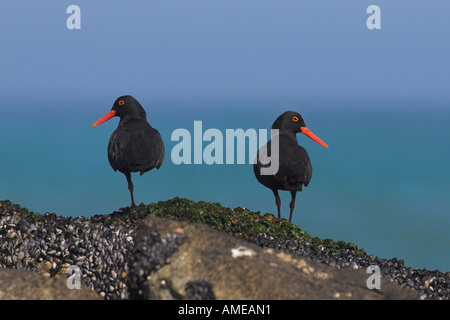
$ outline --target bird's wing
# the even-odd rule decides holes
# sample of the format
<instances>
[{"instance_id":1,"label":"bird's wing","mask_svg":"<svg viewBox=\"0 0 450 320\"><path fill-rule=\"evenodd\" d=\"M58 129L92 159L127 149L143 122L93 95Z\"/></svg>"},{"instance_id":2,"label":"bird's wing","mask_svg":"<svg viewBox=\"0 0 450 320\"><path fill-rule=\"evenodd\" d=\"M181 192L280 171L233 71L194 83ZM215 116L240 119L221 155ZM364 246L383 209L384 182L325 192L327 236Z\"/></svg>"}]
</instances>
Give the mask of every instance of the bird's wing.
<instances>
[{"instance_id":1,"label":"bird's wing","mask_svg":"<svg viewBox=\"0 0 450 320\"><path fill-rule=\"evenodd\" d=\"M271 164L265 165L260 162L260 156L265 156L266 152L269 157L273 156L271 150L272 146L270 141L262 148L258 152L257 160L253 166L254 173L258 181L267 187L272 189L291 190L301 190L303 185L307 186L311 180L312 172L312 166L308 155L305 149L289 140L280 139L279 150L279 165L278 172L273 175L261 175L261 168L269 166ZM267 151L264 150L261 155L260 153L263 148L267 148Z\"/></svg>"},{"instance_id":2,"label":"bird's wing","mask_svg":"<svg viewBox=\"0 0 450 320\"><path fill-rule=\"evenodd\" d=\"M140 171L145 172L155 168L159 168L164 160L164 145L161 136L157 130L148 125L133 129L132 131L122 128L118 128L111 136L108 148L108 158L111 166L114 170L134 172Z\"/></svg>"},{"instance_id":3,"label":"bird's wing","mask_svg":"<svg viewBox=\"0 0 450 320\"><path fill-rule=\"evenodd\" d=\"M159 132L155 129L151 127L147 129L143 130L133 133L133 141L136 145L136 148L133 150L141 150L135 154L136 162L139 167L139 171L147 171L152 169L156 167L159 169L163 162L165 154L164 144Z\"/></svg>"},{"instance_id":4,"label":"bird's wing","mask_svg":"<svg viewBox=\"0 0 450 320\"><path fill-rule=\"evenodd\" d=\"M108 159L112 168L116 171L117 170L122 171L126 168L129 161L130 156L128 150L130 141L132 140L132 136L131 132L117 128L111 135L108 146Z\"/></svg>"},{"instance_id":5,"label":"bird's wing","mask_svg":"<svg viewBox=\"0 0 450 320\"><path fill-rule=\"evenodd\" d=\"M279 170L275 177L277 181L280 185L284 185L286 189L295 188L301 189L302 185L307 186L311 180L312 174L312 166L308 155L305 149L298 145L286 147L280 147Z\"/></svg>"}]
</instances>

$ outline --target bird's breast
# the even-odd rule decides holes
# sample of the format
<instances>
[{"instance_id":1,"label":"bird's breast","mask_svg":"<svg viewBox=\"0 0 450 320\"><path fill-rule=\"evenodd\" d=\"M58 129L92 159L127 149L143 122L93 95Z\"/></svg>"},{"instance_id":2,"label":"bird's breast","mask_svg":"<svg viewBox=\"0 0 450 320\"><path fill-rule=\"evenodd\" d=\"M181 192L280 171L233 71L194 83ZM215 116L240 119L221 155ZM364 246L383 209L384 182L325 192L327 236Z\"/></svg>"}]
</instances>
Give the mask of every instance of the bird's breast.
<instances>
[{"instance_id":1,"label":"bird's breast","mask_svg":"<svg viewBox=\"0 0 450 320\"><path fill-rule=\"evenodd\" d=\"M133 172L141 171L146 172L156 167L160 167L164 158L164 144L158 131L149 125L144 126L125 126L119 127L112 133L108 147L108 158L111 165L114 170Z\"/></svg>"}]
</instances>

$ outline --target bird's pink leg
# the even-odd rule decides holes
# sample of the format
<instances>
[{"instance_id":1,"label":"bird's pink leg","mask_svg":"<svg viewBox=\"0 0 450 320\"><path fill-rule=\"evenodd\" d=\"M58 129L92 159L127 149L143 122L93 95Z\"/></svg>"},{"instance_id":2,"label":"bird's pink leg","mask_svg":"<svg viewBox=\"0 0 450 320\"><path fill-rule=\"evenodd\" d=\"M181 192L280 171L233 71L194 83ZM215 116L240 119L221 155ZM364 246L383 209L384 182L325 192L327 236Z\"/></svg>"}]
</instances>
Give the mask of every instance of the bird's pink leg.
<instances>
[{"instance_id":1,"label":"bird's pink leg","mask_svg":"<svg viewBox=\"0 0 450 320\"><path fill-rule=\"evenodd\" d=\"M278 219L281 219L280 206L281 208L281 201L280 197L278 193L278 190L272 190L274 194L275 198L275 200L277 207Z\"/></svg>"},{"instance_id":2,"label":"bird's pink leg","mask_svg":"<svg viewBox=\"0 0 450 320\"><path fill-rule=\"evenodd\" d=\"M291 195L292 199L289 206L290 207L290 211L289 222L291 222L292 216L295 206L296 191L291 191Z\"/></svg>"},{"instance_id":3,"label":"bird's pink leg","mask_svg":"<svg viewBox=\"0 0 450 320\"><path fill-rule=\"evenodd\" d=\"M125 175L127 179L128 184L128 188L130 192L131 200L131 208L135 208L136 206L135 202L134 201L134 194L133 196L134 187L131 179L131 175L130 173L126 173Z\"/></svg>"}]
</instances>

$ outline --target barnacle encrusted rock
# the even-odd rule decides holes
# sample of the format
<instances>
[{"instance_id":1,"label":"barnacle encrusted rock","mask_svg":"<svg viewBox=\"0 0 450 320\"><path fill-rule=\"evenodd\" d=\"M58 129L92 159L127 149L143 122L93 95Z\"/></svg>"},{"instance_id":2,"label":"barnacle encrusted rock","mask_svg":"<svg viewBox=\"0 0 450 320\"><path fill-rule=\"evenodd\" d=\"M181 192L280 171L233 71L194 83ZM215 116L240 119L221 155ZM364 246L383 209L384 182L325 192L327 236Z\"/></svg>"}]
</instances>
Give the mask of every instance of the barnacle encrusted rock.
<instances>
[{"instance_id":1,"label":"barnacle encrusted rock","mask_svg":"<svg viewBox=\"0 0 450 320\"><path fill-rule=\"evenodd\" d=\"M136 240L137 246L142 241L147 241L148 235L158 235L163 242L173 237L177 230L183 230L183 241L178 243L177 247L167 259L166 263L148 274L142 281L134 281L135 291L139 291L144 299L182 299L187 297L186 289L190 281L199 280L208 285L216 299L248 299L252 300L265 299L417 299L417 293L412 290L401 288L398 284L382 279L381 290L369 290L366 285L369 275L362 270L346 269L339 269L305 258L298 258L273 249L264 249L258 246L216 230L204 225L154 217L150 217L142 221L137 233ZM134 252L134 259L138 260L140 252Z\"/></svg>"}]
</instances>

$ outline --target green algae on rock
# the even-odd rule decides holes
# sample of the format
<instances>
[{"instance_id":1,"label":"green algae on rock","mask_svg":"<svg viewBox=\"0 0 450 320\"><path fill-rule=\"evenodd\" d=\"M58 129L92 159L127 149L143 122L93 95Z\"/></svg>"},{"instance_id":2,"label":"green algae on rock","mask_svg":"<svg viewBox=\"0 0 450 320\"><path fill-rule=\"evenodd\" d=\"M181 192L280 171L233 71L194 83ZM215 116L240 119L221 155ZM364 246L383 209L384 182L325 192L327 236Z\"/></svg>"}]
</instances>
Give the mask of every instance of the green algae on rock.
<instances>
[{"instance_id":1,"label":"green algae on rock","mask_svg":"<svg viewBox=\"0 0 450 320\"><path fill-rule=\"evenodd\" d=\"M127 207L106 215L96 215L91 218L91 222L101 222L107 225L124 223L133 224L148 216L164 217L176 220L206 224L212 228L243 239L249 239L262 234L270 238L287 240L296 238L300 243L304 242L310 245L310 248L316 251L325 251L329 253L345 251L360 257L368 257L365 251L359 248L355 244L342 241L336 241L329 239L321 239L317 237L313 237L305 231L284 219L278 219L271 213L263 214L239 207L234 209L223 206L219 203L212 203L204 201L195 201L183 198L175 197L175 198L146 205L142 204L135 208ZM27 215L32 221L46 222L46 216L33 212L10 201L6 200L0 202L0 213L4 210L10 210Z\"/></svg>"},{"instance_id":2,"label":"green algae on rock","mask_svg":"<svg viewBox=\"0 0 450 320\"><path fill-rule=\"evenodd\" d=\"M42 215L39 214L29 210L28 209L17 204L13 204L10 200L2 200L4 201L0 201L0 215L7 210L19 213L24 215L30 218L31 220L36 221L40 221L44 220Z\"/></svg>"},{"instance_id":3,"label":"green algae on rock","mask_svg":"<svg viewBox=\"0 0 450 320\"><path fill-rule=\"evenodd\" d=\"M243 239L248 239L260 234L277 239L296 239L301 242L305 242L309 243L312 249L318 251L324 250L328 253L340 251L346 251L361 257L367 256L366 252L355 245L355 244L342 241L334 241L330 239L321 239L317 237L313 237L308 233L297 226L284 219L277 219L273 214L269 213L263 214L239 207L234 209L222 206L220 203L213 203L202 201L195 202L195 201L183 198L176 197L166 201L161 201L147 205L141 205L133 209L128 207L119 212L115 212L107 216L97 216L95 217L106 217L105 223L132 223L142 219L148 216L152 216L168 218L176 220L206 224L212 228Z\"/></svg>"},{"instance_id":4,"label":"green algae on rock","mask_svg":"<svg viewBox=\"0 0 450 320\"><path fill-rule=\"evenodd\" d=\"M164 217L176 220L206 224L212 228L243 239L250 239L260 234L277 239L289 240L294 238L301 243L309 244L310 248L315 251L325 251L330 254L345 251L360 257L369 257L365 251L354 244L342 241L336 241L329 239L321 239L317 237L313 237L307 232L284 219L278 219L271 213L263 214L239 207L234 209L223 206L219 203L212 203L204 201L195 201L183 198L175 197L175 198L146 205L142 204L135 208L127 207L106 215L96 215L91 218L91 222L101 222L107 225L124 223L133 224L148 216ZM34 221L46 222L45 216L35 213L8 200L0 202L0 214L2 208L24 214Z\"/></svg>"}]
</instances>

